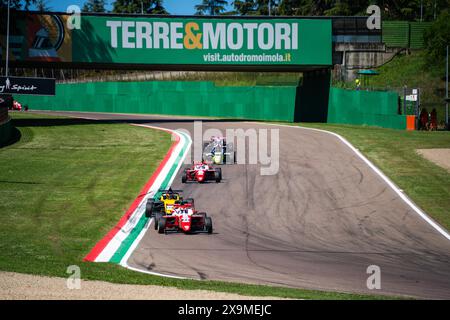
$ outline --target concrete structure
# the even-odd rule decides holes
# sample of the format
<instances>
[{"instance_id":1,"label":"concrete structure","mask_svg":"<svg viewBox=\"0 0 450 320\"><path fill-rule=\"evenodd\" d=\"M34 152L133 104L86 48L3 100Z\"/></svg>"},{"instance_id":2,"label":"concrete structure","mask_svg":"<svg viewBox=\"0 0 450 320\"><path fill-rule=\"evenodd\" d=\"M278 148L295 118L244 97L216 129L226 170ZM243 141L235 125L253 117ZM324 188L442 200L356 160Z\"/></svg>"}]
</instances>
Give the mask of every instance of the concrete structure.
<instances>
[{"instance_id":1,"label":"concrete structure","mask_svg":"<svg viewBox=\"0 0 450 320\"><path fill-rule=\"evenodd\" d=\"M398 53L405 49L399 48L389 48L383 43L334 43L334 63L336 63L334 69L334 79L338 79L344 81L351 81L357 78L357 72L361 69L367 69L379 67L393 59Z\"/></svg>"}]
</instances>

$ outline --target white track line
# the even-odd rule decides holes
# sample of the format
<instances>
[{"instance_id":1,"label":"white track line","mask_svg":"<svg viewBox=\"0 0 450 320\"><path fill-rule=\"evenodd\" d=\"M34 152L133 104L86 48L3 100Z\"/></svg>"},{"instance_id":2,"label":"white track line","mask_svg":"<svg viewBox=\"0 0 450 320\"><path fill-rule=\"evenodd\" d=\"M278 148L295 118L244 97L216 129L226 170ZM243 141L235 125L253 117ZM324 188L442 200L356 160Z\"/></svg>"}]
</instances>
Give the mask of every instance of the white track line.
<instances>
[{"instance_id":1,"label":"white track line","mask_svg":"<svg viewBox=\"0 0 450 320\"><path fill-rule=\"evenodd\" d=\"M343 137L336 133L320 129L297 126L278 124L264 123L272 126L277 126L293 128L316 131L329 134L334 136L338 138L348 147L353 151L378 175L397 193L404 202L408 205L423 219L437 231L442 235L448 240L450 240L450 234L415 204L413 202L395 183L391 180L378 168L369 160L357 149L349 142ZM255 123L253 122L245 122L248 123Z\"/></svg>"},{"instance_id":2,"label":"white track line","mask_svg":"<svg viewBox=\"0 0 450 320\"><path fill-rule=\"evenodd\" d=\"M138 245L141 240L145 234L152 222L154 222L153 218L148 220L148 221L125 255L122 259L120 263L121 266L134 271L151 275L159 276L168 278L181 279L189 279L184 277L159 273L140 269L129 266L127 262L132 253ZM149 125L135 124L131 124L131 125L166 131L168 131L179 136L181 140L180 141L180 146L183 139L188 139L188 144L185 153L183 154L175 171L169 182L170 186L183 163L187 155L190 150L192 142L191 137L175 130L164 128L157 127ZM70 117L91 120L100 121L103 119L98 119L81 116L69 115ZM144 198L138 208L139 209L143 203Z\"/></svg>"},{"instance_id":3,"label":"white track line","mask_svg":"<svg viewBox=\"0 0 450 320\"><path fill-rule=\"evenodd\" d=\"M132 267L127 263L129 258L139 244L142 239L146 233L152 223L156 223L153 217L148 221L135 240L127 252L121 260L120 265L128 269L139 272L147 274L165 277L169 278L182 279L187 279L187 278L179 276L170 275L144 270ZM191 138L189 136L182 133L174 130L169 130L173 133L178 135L181 139L180 144L182 147L184 143L183 140L187 140L188 142L184 154L183 153L175 171L169 181L168 185L170 186L175 178L187 155L190 150L192 142ZM145 125L138 125L138 126L150 128L156 128L151 126Z\"/></svg>"},{"instance_id":4,"label":"white track line","mask_svg":"<svg viewBox=\"0 0 450 320\"><path fill-rule=\"evenodd\" d=\"M263 123L270 126L275 126L293 128L315 131L324 133L332 135L339 139L356 154L360 158L378 175L389 185L394 192L398 194L403 201L409 206L424 220L431 226L448 240L450 240L450 234L422 210L410 199L406 195L401 189L367 158L357 149L349 142L345 138L338 134L333 132L320 129L297 126L279 124ZM138 271L151 274L156 274L154 273L136 269ZM256 124L262 124L249 121L245 121L245 123ZM134 271L135 268L130 267L127 264L126 267ZM72 117L90 119L86 117L80 117L72 116ZM151 223L147 223L145 230L146 230ZM161 276L172 277L176 276L161 275ZM191 140L189 146L190 146L192 142ZM94 120L100 120L98 119L91 119ZM184 159L186 155L184 155L183 158ZM152 126L147 126L150 128ZM170 131L170 129L165 129ZM139 125L142 126L146 125Z\"/></svg>"},{"instance_id":5,"label":"white track line","mask_svg":"<svg viewBox=\"0 0 450 320\"><path fill-rule=\"evenodd\" d=\"M170 158L153 183L146 192L145 196L141 200L135 211L131 214L130 218L117 234L113 238L95 260L97 262L109 262L121 245L128 237L136 225L140 220L145 211L145 204L148 198L152 197L160 187L161 184L169 173L172 166L175 162L184 146L186 138L175 131L148 125L145 127L178 135L180 140ZM125 256L129 253L131 248L134 250L135 246L133 246L135 242L131 245ZM142 127L142 125L130 124L132 125Z\"/></svg>"}]
</instances>

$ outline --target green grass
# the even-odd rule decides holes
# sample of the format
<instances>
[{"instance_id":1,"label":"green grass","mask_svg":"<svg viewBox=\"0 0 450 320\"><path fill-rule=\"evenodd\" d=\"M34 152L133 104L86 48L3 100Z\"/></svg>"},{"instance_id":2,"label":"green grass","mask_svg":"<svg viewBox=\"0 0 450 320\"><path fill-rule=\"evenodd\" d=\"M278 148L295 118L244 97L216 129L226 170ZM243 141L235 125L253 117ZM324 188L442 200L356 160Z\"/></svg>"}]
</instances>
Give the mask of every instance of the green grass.
<instances>
[{"instance_id":1,"label":"green grass","mask_svg":"<svg viewBox=\"0 0 450 320\"><path fill-rule=\"evenodd\" d=\"M283 297L309 299L387 299L380 295L364 295L317 291L212 281L180 280L153 276L131 271L113 264L81 262L90 250L118 221L150 176L170 146L170 136L164 132L122 124L78 124L69 122L64 118L14 113L13 117L22 135L21 140L0 150L0 270L40 275L67 277L66 270L69 265L80 265L82 279L101 280L115 283L172 286L184 289L201 289L235 293L246 295ZM30 126L30 119L40 125Z\"/></svg>"},{"instance_id":2,"label":"green grass","mask_svg":"<svg viewBox=\"0 0 450 320\"><path fill-rule=\"evenodd\" d=\"M302 126L322 129L338 133L354 145L402 189L417 204L438 222L448 230L450 230L450 174L444 169L418 155L415 149L440 148L450 148L450 132L443 131L439 132L407 131L361 126L322 124L302 124Z\"/></svg>"}]
</instances>

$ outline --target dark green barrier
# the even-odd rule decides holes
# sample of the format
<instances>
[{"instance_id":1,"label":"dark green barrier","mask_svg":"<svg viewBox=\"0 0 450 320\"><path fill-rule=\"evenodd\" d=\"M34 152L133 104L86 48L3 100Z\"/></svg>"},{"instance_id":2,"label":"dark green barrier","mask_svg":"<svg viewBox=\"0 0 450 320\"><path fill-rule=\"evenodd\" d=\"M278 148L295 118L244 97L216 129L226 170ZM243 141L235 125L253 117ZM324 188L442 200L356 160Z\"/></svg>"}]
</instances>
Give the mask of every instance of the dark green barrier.
<instances>
[{"instance_id":1,"label":"dark green barrier","mask_svg":"<svg viewBox=\"0 0 450 320\"><path fill-rule=\"evenodd\" d=\"M394 92L381 92L359 91L348 90L336 88L331 88L330 93L328 116L328 123L354 124L359 125L366 125L397 129L406 129L406 117L397 114L398 108L398 95Z\"/></svg>"},{"instance_id":2,"label":"dark green barrier","mask_svg":"<svg viewBox=\"0 0 450 320\"><path fill-rule=\"evenodd\" d=\"M316 103L309 101L307 95L294 86L217 87L211 82L177 82L162 81L158 82L108 82L69 84L58 84L56 90L56 96L27 96L15 97L24 105L28 105L31 109L44 110L102 112L178 115L204 116L245 119L293 122L297 108L297 121L327 121L331 123L364 124L389 128L406 129L406 117L397 115L397 94L393 92L377 92L355 91L331 88L328 107L328 119L325 112L319 110L321 114L325 114L324 118L310 119L305 115L314 114L320 103L318 97ZM298 118L299 113L304 117Z\"/></svg>"},{"instance_id":3,"label":"dark green barrier","mask_svg":"<svg viewBox=\"0 0 450 320\"><path fill-rule=\"evenodd\" d=\"M384 21L382 28L382 38L387 47L407 48L414 49L424 49L424 31L432 25L428 22L418 22L396 21Z\"/></svg>"},{"instance_id":4,"label":"dark green barrier","mask_svg":"<svg viewBox=\"0 0 450 320\"><path fill-rule=\"evenodd\" d=\"M432 23L430 22L410 22L410 48L413 49L422 49L425 47L424 36L425 31L430 27L431 27Z\"/></svg>"},{"instance_id":5,"label":"dark green barrier","mask_svg":"<svg viewBox=\"0 0 450 320\"><path fill-rule=\"evenodd\" d=\"M0 147L10 140L11 136L12 128L11 121L9 118L9 120L5 122L0 124Z\"/></svg>"},{"instance_id":6,"label":"dark green barrier","mask_svg":"<svg viewBox=\"0 0 450 320\"><path fill-rule=\"evenodd\" d=\"M211 82L176 82L163 81L159 82L108 82L69 84L57 84L55 97L34 96L22 96L18 98L22 105L28 105L30 109L69 111L83 111L129 113L164 114L219 117L264 120L293 121L296 95L296 86L276 87L263 86L259 87L217 87Z\"/></svg>"}]
</instances>

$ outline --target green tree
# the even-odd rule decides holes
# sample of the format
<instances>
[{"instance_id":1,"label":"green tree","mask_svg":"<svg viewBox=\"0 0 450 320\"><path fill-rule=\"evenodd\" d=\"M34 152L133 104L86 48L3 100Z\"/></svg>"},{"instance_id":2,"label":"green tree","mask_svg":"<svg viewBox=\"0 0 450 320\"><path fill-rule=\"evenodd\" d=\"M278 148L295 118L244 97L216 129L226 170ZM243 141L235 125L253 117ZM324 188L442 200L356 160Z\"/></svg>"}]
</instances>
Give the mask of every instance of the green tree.
<instances>
[{"instance_id":1,"label":"green tree","mask_svg":"<svg viewBox=\"0 0 450 320\"><path fill-rule=\"evenodd\" d=\"M149 14L169 14L163 5L163 0L116 0L113 4L113 13L141 13L143 12Z\"/></svg>"},{"instance_id":2,"label":"green tree","mask_svg":"<svg viewBox=\"0 0 450 320\"><path fill-rule=\"evenodd\" d=\"M279 14L284 15L309 16L314 15L324 15L326 10L329 10L333 8L333 1L327 0L283 0L279 5L278 12L279 10Z\"/></svg>"},{"instance_id":3,"label":"green tree","mask_svg":"<svg viewBox=\"0 0 450 320\"><path fill-rule=\"evenodd\" d=\"M36 5L35 3L36 9L36 10L42 12L46 12L51 10L50 6L48 4L48 0L36 0Z\"/></svg>"},{"instance_id":4,"label":"green tree","mask_svg":"<svg viewBox=\"0 0 450 320\"><path fill-rule=\"evenodd\" d=\"M450 7L450 0L386 0L384 1L377 1L377 4L381 7L383 18L391 20L398 20L419 21L422 13L422 17L423 21L433 21L435 17L442 11Z\"/></svg>"},{"instance_id":5,"label":"green tree","mask_svg":"<svg viewBox=\"0 0 450 320\"><path fill-rule=\"evenodd\" d=\"M35 4L36 2L36 0L11 0L10 3L10 8L21 10L19 9L29 10L30 5ZM6 8L8 4L8 0L0 0L0 8Z\"/></svg>"},{"instance_id":6,"label":"green tree","mask_svg":"<svg viewBox=\"0 0 450 320\"><path fill-rule=\"evenodd\" d=\"M269 3L271 9L270 11L271 15L276 15L278 10L279 1L275 0L255 0L256 6L256 14L259 15L269 15Z\"/></svg>"},{"instance_id":7,"label":"green tree","mask_svg":"<svg viewBox=\"0 0 450 320\"><path fill-rule=\"evenodd\" d=\"M163 5L163 1L161 0L154 0L153 2L153 6L151 9L150 13L153 14L161 14L168 15L169 13L165 8Z\"/></svg>"},{"instance_id":8,"label":"green tree","mask_svg":"<svg viewBox=\"0 0 450 320\"><path fill-rule=\"evenodd\" d=\"M101 13L106 12L105 5L105 1L103 0L88 0L84 5L82 9L82 12L99 12Z\"/></svg>"},{"instance_id":9,"label":"green tree","mask_svg":"<svg viewBox=\"0 0 450 320\"><path fill-rule=\"evenodd\" d=\"M203 15L207 14L212 15L218 15L224 13L228 4L228 1L224 0L203 0L201 4L197 5L195 5L196 13L198 15Z\"/></svg>"},{"instance_id":10,"label":"green tree","mask_svg":"<svg viewBox=\"0 0 450 320\"><path fill-rule=\"evenodd\" d=\"M242 15L250 15L255 13L256 9L256 4L254 0L237 0L232 3L232 4L237 14Z\"/></svg>"},{"instance_id":11,"label":"green tree","mask_svg":"<svg viewBox=\"0 0 450 320\"><path fill-rule=\"evenodd\" d=\"M237 0L233 2L233 4L235 9L238 14L243 15L269 15L269 3L271 9L270 11L271 15L278 15L279 11L278 9L280 4L285 1L275 0Z\"/></svg>"},{"instance_id":12,"label":"green tree","mask_svg":"<svg viewBox=\"0 0 450 320\"><path fill-rule=\"evenodd\" d=\"M285 15L289 16L293 15L300 16L339 16L362 15L366 15L366 10L369 5L378 2L374 0L282 0L277 7L277 13L280 15ZM377 1L380 2L385 2L388 0Z\"/></svg>"},{"instance_id":13,"label":"green tree","mask_svg":"<svg viewBox=\"0 0 450 320\"><path fill-rule=\"evenodd\" d=\"M428 64L432 66L442 67L445 65L446 53L446 47L450 45L450 12L447 8L447 10L441 12L437 19L430 28L425 31L424 36L427 58Z\"/></svg>"}]
</instances>

